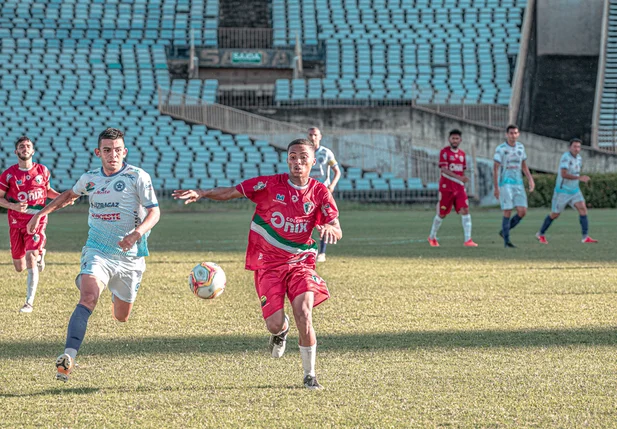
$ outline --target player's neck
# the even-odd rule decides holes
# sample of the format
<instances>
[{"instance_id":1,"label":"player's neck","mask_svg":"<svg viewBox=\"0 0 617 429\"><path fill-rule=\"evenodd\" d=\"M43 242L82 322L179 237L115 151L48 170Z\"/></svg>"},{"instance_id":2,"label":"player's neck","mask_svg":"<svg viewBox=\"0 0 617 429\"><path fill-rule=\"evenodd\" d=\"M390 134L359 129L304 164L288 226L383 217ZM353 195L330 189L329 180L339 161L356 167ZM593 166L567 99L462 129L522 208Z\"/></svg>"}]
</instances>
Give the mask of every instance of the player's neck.
<instances>
[{"instance_id":1,"label":"player's neck","mask_svg":"<svg viewBox=\"0 0 617 429\"><path fill-rule=\"evenodd\" d=\"M289 181L294 185L298 187L304 187L308 184L310 177L311 176L301 177L293 177L290 175L288 175Z\"/></svg>"},{"instance_id":2,"label":"player's neck","mask_svg":"<svg viewBox=\"0 0 617 429\"><path fill-rule=\"evenodd\" d=\"M516 141L515 141L511 143L509 143L511 142L507 140L506 142L509 146L514 147L516 145Z\"/></svg>"},{"instance_id":3,"label":"player's neck","mask_svg":"<svg viewBox=\"0 0 617 429\"><path fill-rule=\"evenodd\" d=\"M25 170L29 170L32 168L33 164L32 160L30 159L26 161L20 159L18 163L20 169Z\"/></svg>"},{"instance_id":4,"label":"player's neck","mask_svg":"<svg viewBox=\"0 0 617 429\"><path fill-rule=\"evenodd\" d=\"M451 151L456 153L457 151L458 153L458 147L454 147L450 146Z\"/></svg>"}]
</instances>

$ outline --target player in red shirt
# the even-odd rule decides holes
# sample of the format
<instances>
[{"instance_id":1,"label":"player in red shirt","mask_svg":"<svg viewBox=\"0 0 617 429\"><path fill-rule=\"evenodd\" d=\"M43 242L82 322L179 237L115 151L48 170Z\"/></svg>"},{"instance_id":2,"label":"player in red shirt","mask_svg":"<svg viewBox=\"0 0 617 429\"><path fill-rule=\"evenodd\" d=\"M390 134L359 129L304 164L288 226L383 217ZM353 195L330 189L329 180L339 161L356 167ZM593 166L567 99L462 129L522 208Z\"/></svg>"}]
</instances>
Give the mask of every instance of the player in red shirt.
<instances>
[{"instance_id":1,"label":"player in red shirt","mask_svg":"<svg viewBox=\"0 0 617 429\"><path fill-rule=\"evenodd\" d=\"M437 207L437 213L434 219L428 240L429 244L433 247L440 247L436 236L443 220L450 212L453 206L457 213L461 214L462 221L465 239L464 246L469 247L477 247L477 244L472 240L471 235L472 225L469 210L468 198L466 193L465 186L469 179L465 176L466 164L466 155L459 147L462 140L461 130L453 129L449 134L449 146L442 149L439 156L439 164L441 175L439 186L439 201Z\"/></svg>"},{"instance_id":2,"label":"player in red shirt","mask_svg":"<svg viewBox=\"0 0 617 429\"><path fill-rule=\"evenodd\" d=\"M34 234L27 234L26 227L31 218L46 205L47 198L56 198L59 194L50 187L50 173L46 166L32 162L32 157L35 152L33 143L27 136L21 136L15 144L15 153L19 159L18 164L13 165L4 171L0 176L0 206L8 209L8 219L10 230L10 244L15 271L20 272L27 268L27 291L26 302L19 312L30 313L33 309L33 305L39 278L39 271L43 271L46 239L45 231L47 219L43 219Z\"/></svg>"},{"instance_id":3,"label":"player in red shirt","mask_svg":"<svg viewBox=\"0 0 617 429\"><path fill-rule=\"evenodd\" d=\"M246 269L254 271L255 284L267 328L271 334L269 348L274 358L282 357L285 350L287 335L289 331L289 319L284 313L284 299L286 294L291 303L295 320L299 333L299 343L304 373L304 386L310 389L321 389L315 375L316 338L312 322L312 309L330 297L325 281L315 272L317 246L311 235L314 228L319 231L321 239L328 243L336 243L342 236L336 203L325 185L310 177L311 168L315 163L315 147L311 141L297 138L288 145L288 159L289 173L258 177L244 181L235 187L224 187L205 190L176 190L173 194L174 198L185 200L185 205L203 198L215 200L227 200L246 197L257 204L250 228L249 239L246 255Z\"/></svg>"}]
</instances>

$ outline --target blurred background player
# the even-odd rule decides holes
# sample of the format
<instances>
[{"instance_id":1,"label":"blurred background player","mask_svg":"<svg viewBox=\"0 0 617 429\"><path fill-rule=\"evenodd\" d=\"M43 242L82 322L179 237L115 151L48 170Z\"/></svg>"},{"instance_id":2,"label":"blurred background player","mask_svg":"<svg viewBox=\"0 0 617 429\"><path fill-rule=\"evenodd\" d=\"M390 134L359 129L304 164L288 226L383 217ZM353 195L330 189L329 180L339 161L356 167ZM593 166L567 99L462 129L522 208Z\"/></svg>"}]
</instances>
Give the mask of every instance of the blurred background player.
<instances>
[{"instance_id":1,"label":"blurred background player","mask_svg":"<svg viewBox=\"0 0 617 429\"><path fill-rule=\"evenodd\" d=\"M527 157L524 145L517 140L520 134L517 125L508 125L506 129L506 142L498 146L495 151L493 172L494 188L494 195L499 201L503 211L502 228L499 233L504 241L504 246L512 248L516 247L510 240L510 230L516 226L526 214L527 202L522 173L527 177L529 184L529 192L533 192L535 184L526 162ZM515 207L517 212L515 216L511 218L511 213Z\"/></svg>"},{"instance_id":2,"label":"blurred background player","mask_svg":"<svg viewBox=\"0 0 617 429\"><path fill-rule=\"evenodd\" d=\"M256 177L246 180L234 187L222 187L205 190L175 190L173 198L186 200L185 204L192 203L202 198L217 200L228 200L245 197L257 204L250 229L245 268L254 272L254 279L267 329L271 333L269 348L273 357L280 358L284 354L290 319L284 313L284 299L286 294L290 301L299 335L299 345L304 373L303 385L309 389L321 389L315 374L316 337L312 322L312 309L330 297L325 281L315 271L316 243L311 237L314 228L318 229L322 242L334 243L342 238L342 232L338 219L338 210L331 192L322 184L310 177L311 168L315 163L314 143L305 139L296 139L288 145L288 158L289 174Z\"/></svg>"},{"instance_id":3,"label":"blurred background player","mask_svg":"<svg viewBox=\"0 0 617 429\"><path fill-rule=\"evenodd\" d=\"M10 234L10 244L14 267L17 273L27 269L27 284L26 301L19 312L26 313L32 312L39 279L39 272L43 272L45 265L44 257L45 253L47 217L41 217L38 228L31 233L27 232L26 227L31 218L45 206L48 198L56 198L59 194L50 187L50 173L46 166L32 162L32 157L35 153L34 144L28 137L22 136L15 142L15 153L18 158L18 164L13 165L4 171L0 176L0 206L7 209Z\"/></svg>"},{"instance_id":4,"label":"blurred background player","mask_svg":"<svg viewBox=\"0 0 617 429\"><path fill-rule=\"evenodd\" d=\"M578 210L580 223L582 232L582 243L597 243L597 241L588 235L588 226L587 209L585 200L580 190L580 181L586 184L590 180L589 176L584 175L580 175L582 167L582 158L580 154L582 141L576 138L571 140L569 150L562 155L559 165L556 183L552 200L552 206L551 213L546 217L540 230L536 235L541 244L548 244L545 234L552 223L568 205Z\"/></svg>"},{"instance_id":5,"label":"blurred background player","mask_svg":"<svg viewBox=\"0 0 617 429\"><path fill-rule=\"evenodd\" d=\"M99 135L95 155L101 159L102 167L83 174L72 189L65 191L48 206L32 218L28 224L28 231L34 231L44 216L70 204L82 195L89 196L88 238L82 250L80 272L75 280L80 292L80 299L69 321L64 353L56 359L57 372L56 379L66 382L75 365L75 359L85 335L89 318L93 311L104 288L108 286L112 294L112 317L121 322L127 321L138 292L145 267L144 257L148 256L147 237L160 218L160 212L150 177L145 171L124 162L127 152L124 142L124 133L118 129L108 128Z\"/></svg>"},{"instance_id":6,"label":"blurred background player","mask_svg":"<svg viewBox=\"0 0 617 429\"><path fill-rule=\"evenodd\" d=\"M434 219L428 240L429 244L433 247L438 247L437 233L441 225L443 220L450 212L453 206L461 216L464 233L464 246L469 247L478 247L471 237L472 225L471 217L469 211L468 197L465 189L465 185L469 180L465 175L465 171L467 167L466 155L459 147L462 140L462 135L461 131L457 129L453 129L449 134L448 142L451 144L441 150L439 156L439 165L441 173L439 185L439 199L437 209L437 213Z\"/></svg>"},{"instance_id":7,"label":"blurred background player","mask_svg":"<svg viewBox=\"0 0 617 429\"><path fill-rule=\"evenodd\" d=\"M322 137L319 128L313 127L308 129L308 138L315 146L315 157L316 161L310 172L311 177L323 183L332 194L341 176L341 171L336 160L333 152L320 144ZM316 261L319 262L326 262L326 251L327 243L320 239L318 255ZM334 171L334 176L330 179L330 170Z\"/></svg>"}]
</instances>

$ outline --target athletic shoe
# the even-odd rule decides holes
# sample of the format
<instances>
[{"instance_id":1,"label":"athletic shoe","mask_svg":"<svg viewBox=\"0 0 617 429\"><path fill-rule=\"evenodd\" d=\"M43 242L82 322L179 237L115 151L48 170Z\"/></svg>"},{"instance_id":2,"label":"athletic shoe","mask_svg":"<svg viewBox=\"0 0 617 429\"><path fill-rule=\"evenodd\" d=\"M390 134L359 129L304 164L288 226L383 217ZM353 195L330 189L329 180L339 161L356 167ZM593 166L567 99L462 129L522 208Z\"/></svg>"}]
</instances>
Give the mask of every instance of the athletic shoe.
<instances>
[{"instance_id":1,"label":"athletic shoe","mask_svg":"<svg viewBox=\"0 0 617 429\"><path fill-rule=\"evenodd\" d=\"M27 303L25 303L21 309L18 311L21 313L30 313L33 311L33 307L31 304Z\"/></svg>"},{"instance_id":2,"label":"athletic shoe","mask_svg":"<svg viewBox=\"0 0 617 429\"><path fill-rule=\"evenodd\" d=\"M598 240L592 239L589 235L582 240L582 243L598 243Z\"/></svg>"},{"instance_id":3,"label":"athletic shoe","mask_svg":"<svg viewBox=\"0 0 617 429\"><path fill-rule=\"evenodd\" d=\"M507 248L516 248L516 246L510 241L509 241L505 243L504 247Z\"/></svg>"},{"instance_id":4,"label":"athletic shoe","mask_svg":"<svg viewBox=\"0 0 617 429\"><path fill-rule=\"evenodd\" d=\"M499 234L499 235L502 239L504 238L503 234L503 230L500 230L498 234Z\"/></svg>"},{"instance_id":5,"label":"athletic shoe","mask_svg":"<svg viewBox=\"0 0 617 429\"><path fill-rule=\"evenodd\" d=\"M56 361L56 366L57 370L56 379L64 382L68 381L70 374L74 368L74 360L66 353L59 356Z\"/></svg>"},{"instance_id":6,"label":"athletic shoe","mask_svg":"<svg viewBox=\"0 0 617 429\"><path fill-rule=\"evenodd\" d=\"M312 390L316 390L324 388L320 385L315 376L307 375L306 375L303 382L305 387L308 389Z\"/></svg>"},{"instance_id":7,"label":"athletic shoe","mask_svg":"<svg viewBox=\"0 0 617 429\"><path fill-rule=\"evenodd\" d=\"M316 262L325 262L326 260L326 254L324 253L320 253L317 255Z\"/></svg>"},{"instance_id":8,"label":"athletic shoe","mask_svg":"<svg viewBox=\"0 0 617 429\"><path fill-rule=\"evenodd\" d=\"M476 243L471 239L468 240L464 242L464 244L465 247L478 247L478 244Z\"/></svg>"},{"instance_id":9,"label":"athletic shoe","mask_svg":"<svg viewBox=\"0 0 617 429\"><path fill-rule=\"evenodd\" d=\"M543 244L548 244L548 242L544 235L542 235L538 232L537 234L536 232L536 237L542 245Z\"/></svg>"},{"instance_id":10,"label":"athletic shoe","mask_svg":"<svg viewBox=\"0 0 617 429\"><path fill-rule=\"evenodd\" d=\"M436 238L432 238L430 237L429 236L428 241L431 247L439 247L439 244Z\"/></svg>"},{"instance_id":11,"label":"athletic shoe","mask_svg":"<svg viewBox=\"0 0 617 429\"><path fill-rule=\"evenodd\" d=\"M283 332L277 335L271 334L269 342L269 350L273 358L281 358L285 352L286 344L286 338L290 328L289 317L285 314L285 320L288 326Z\"/></svg>"},{"instance_id":12,"label":"athletic shoe","mask_svg":"<svg viewBox=\"0 0 617 429\"><path fill-rule=\"evenodd\" d=\"M44 248L41 253L37 262L38 271L41 272L43 272L45 268L45 262L44 258L46 253L46 251Z\"/></svg>"}]
</instances>

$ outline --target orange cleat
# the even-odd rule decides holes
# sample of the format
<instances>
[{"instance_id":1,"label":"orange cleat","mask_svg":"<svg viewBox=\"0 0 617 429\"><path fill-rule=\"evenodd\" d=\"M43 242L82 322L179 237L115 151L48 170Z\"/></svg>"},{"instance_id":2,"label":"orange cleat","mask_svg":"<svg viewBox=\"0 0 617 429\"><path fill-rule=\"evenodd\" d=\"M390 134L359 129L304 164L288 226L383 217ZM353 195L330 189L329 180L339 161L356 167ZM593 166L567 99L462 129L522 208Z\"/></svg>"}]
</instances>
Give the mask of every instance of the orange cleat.
<instances>
[{"instance_id":1,"label":"orange cleat","mask_svg":"<svg viewBox=\"0 0 617 429\"><path fill-rule=\"evenodd\" d=\"M540 234L539 231L536 235L536 237L541 244L548 244L548 242L545 236Z\"/></svg>"},{"instance_id":2,"label":"orange cleat","mask_svg":"<svg viewBox=\"0 0 617 429\"><path fill-rule=\"evenodd\" d=\"M428 241L431 247L439 247L439 244L436 238L430 238L429 236Z\"/></svg>"},{"instance_id":3,"label":"orange cleat","mask_svg":"<svg viewBox=\"0 0 617 429\"><path fill-rule=\"evenodd\" d=\"M476 243L471 239L468 240L464 242L464 244L465 247L478 247L478 244Z\"/></svg>"},{"instance_id":4,"label":"orange cleat","mask_svg":"<svg viewBox=\"0 0 617 429\"><path fill-rule=\"evenodd\" d=\"M68 381L70 373L71 373L75 365L73 359L67 354L62 354L57 358L56 362L56 366L57 370L56 379L64 382Z\"/></svg>"}]
</instances>

